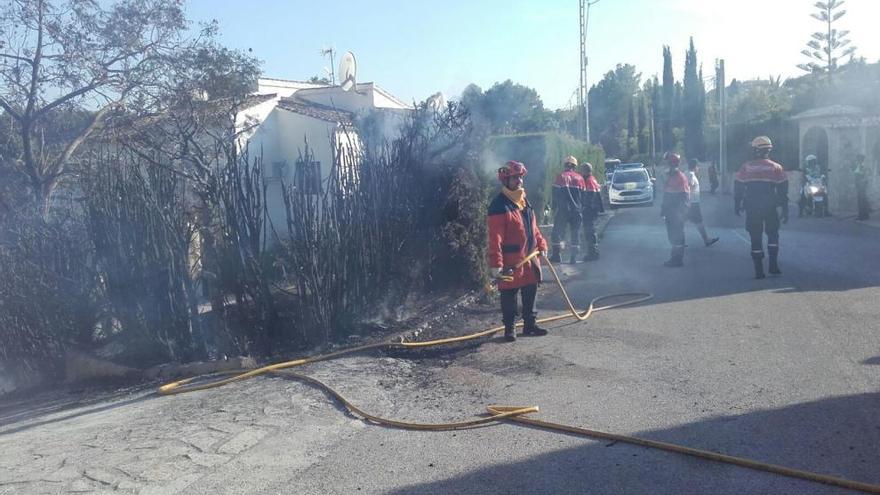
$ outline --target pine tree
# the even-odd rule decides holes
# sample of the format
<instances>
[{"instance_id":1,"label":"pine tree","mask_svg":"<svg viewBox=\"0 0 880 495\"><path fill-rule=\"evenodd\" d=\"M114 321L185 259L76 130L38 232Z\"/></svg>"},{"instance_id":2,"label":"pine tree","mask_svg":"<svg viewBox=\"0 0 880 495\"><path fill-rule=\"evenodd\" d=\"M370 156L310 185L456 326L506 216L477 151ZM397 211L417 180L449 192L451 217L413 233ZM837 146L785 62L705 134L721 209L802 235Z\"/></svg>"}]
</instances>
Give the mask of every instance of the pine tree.
<instances>
[{"instance_id":1,"label":"pine tree","mask_svg":"<svg viewBox=\"0 0 880 495\"><path fill-rule=\"evenodd\" d=\"M685 58L684 79L682 101L682 115L684 130L684 143L685 155L689 158L701 158L701 144L703 137L704 89L702 80L697 71L697 56L692 37Z\"/></svg>"},{"instance_id":2,"label":"pine tree","mask_svg":"<svg viewBox=\"0 0 880 495\"><path fill-rule=\"evenodd\" d=\"M844 30L839 31L833 28L834 23L846 14L846 10L835 11L845 3L843 0L830 0L826 1L818 1L813 5L819 10L810 15L823 23L824 30L812 34L812 39L807 42L807 48L801 51L810 61L796 66L806 72L817 73L825 73L830 78L837 69L839 60L847 56L852 57L857 47L849 46L850 41L847 37L850 31Z\"/></svg>"},{"instance_id":3,"label":"pine tree","mask_svg":"<svg viewBox=\"0 0 880 495\"><path fill-rule=\"evenodd\" d=\"M663 75L662 96L659 111L661 127L661 139L659 144L663 150L670 150L674 148L673 123L673 118L675 98L675 83L672 70L672 64L671 51L669 46L663 46L663 53L664 62Z\"/></svg>"},{"instance_id":4,"label":"pine tree","mask_svg":"<svg viewBox=\"0 0 880 495\"><path fill-rule=\"evenodd\" d=\"M655 75L650 88L650 99L652 123L651 135L653 140L649 145L651 148L651 152L655 155L665 150L662 140L662 99L660 82Z\"/></svg>"}]
</instances>

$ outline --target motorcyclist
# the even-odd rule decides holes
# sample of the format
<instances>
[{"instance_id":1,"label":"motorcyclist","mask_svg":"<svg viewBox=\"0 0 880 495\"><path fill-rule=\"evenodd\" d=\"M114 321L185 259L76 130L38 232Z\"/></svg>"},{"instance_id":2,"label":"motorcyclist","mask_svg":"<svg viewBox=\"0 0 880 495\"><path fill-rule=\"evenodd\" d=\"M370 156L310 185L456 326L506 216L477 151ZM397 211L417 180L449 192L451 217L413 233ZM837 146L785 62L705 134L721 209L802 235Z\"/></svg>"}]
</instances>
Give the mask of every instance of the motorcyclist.
<instances>
[{"instance_id":1,"label":"motorcyclist","mask_svg":"<svg viewBox=\"0 0 880 495\"><path fill-rule=\"evenodd\" d=\"M557 176L553 184L552 193L554 220L554 225L551 234L551 243L550 262L559 263L566 235L570 231L570 264L576 264L579 251L580 226L582 221L582 202L586 186L584 179L576 170L579 161L573 156L568 156L563 159L564 171Z\"/></svg>"},{"instance_id":2,"label":"motorcyclist","mask_svg":"<svg viewBox=\"0 0 880 495\"><path fill-rule=\"evenodd\" d=\"M816 207L811 203L813 202L812 193L809 188L811 187L811 182L819 180L824 185L825 181L820 168L817 157L812 154L808 154L804 159L804 163L802 173L801 185L798 206L798 216L802 217L806 209L811 206ZM827 202L827 190L825 202Z\"/></svg>"},{"instance_id":3,"label":"motorcyclist","mask_svg":"<svg viewBox=\"0 0 880 495\"><path fill-rule=\"evenodd\" d=\"M781 219L784 224L788 222L788 179L782 166L768 158L773 146L771 140L766 136L758 136L751 143L754 158L742 165L735 177L734 190L735 212L738 217L744 209L746 213L746 228L751 238L751 256L754 264L755 278L760 279L764 278L763 261L764 256L763 243L763 233L766 232L769 257L769 273L774 274L782 274L778 264L779 242L779 226L780 216L776 210L781 207Z\"/></svg>"}]
</instances>

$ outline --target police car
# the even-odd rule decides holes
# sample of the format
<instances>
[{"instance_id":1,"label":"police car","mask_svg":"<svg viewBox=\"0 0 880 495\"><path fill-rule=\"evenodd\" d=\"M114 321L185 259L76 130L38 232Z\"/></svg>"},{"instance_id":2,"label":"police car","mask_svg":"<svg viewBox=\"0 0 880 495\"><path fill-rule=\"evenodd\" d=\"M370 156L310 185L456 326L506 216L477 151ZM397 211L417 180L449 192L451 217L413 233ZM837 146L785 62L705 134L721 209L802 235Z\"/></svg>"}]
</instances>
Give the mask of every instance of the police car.
<instances>
[{"instance_id":1,"label":"police car","mask_svg":"<svg viewBox=\"0 0 880 495\"><path fill-rule=\"evenodd\" d=\"M609 179L608 195L610 207L614 209L622 205L653 205L654 197L654 187L653 180L642 164L626 164L617 167Z\"/></svg>"}]
</instances>

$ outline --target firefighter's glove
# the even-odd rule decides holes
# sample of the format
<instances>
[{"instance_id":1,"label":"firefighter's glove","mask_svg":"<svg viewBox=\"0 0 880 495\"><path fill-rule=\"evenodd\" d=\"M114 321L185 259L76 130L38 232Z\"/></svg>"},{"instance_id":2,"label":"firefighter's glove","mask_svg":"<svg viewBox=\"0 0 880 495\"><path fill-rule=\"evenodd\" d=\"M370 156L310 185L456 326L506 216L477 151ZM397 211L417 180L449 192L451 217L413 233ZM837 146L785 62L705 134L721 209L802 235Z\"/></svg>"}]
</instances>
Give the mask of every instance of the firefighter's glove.
<instances>
[{"instance_id":1,"label":"firefighter's glove","mask_svg":"<svg viewBox=\"0 0 880 495\"><path fill-rule=\"evenodd\" d=\"M502 273L502 269L499 267L490 267L489 270L489 275L491 279L498 279L501 277Z\"/></svg>"}]
</instances>

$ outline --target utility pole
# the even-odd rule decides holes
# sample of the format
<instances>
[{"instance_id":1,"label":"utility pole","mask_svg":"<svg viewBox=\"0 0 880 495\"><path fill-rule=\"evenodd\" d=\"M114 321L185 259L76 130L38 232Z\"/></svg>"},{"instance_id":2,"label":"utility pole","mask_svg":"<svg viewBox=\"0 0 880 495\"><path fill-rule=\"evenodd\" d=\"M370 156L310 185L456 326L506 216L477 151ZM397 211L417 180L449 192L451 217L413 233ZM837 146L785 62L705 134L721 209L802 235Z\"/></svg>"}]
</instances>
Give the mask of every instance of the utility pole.
<instances>
[{"instance_id":1,"label":"utility pole","mask_svg":"<svg viewBox=\"0 0 880 495\"><path fill-rule=\"evenodd\" d=\"M331 85L336 85L335 76L335 63L334 61L335 49L331 47L320 49L320 54L325 57L329 55L330 61L330 67L328 71L325 67L325 71L329 73L331 81Z\"/></svg>"},{"instance_id":2,"label":"utility pole","mask_svg":"<svg viewBox=\"0 0 880 495\"><path fill-rule=\"evenodd\" d=\"M719 171L721 175L722 183L722 192L726 193L729 192L729 184L727 166L726 119L727 109L725 70L724 59L716 59L716 90L718 94L719 128Z\"/></svg>"},{"instance_id":3,"label":"utility pole","mask_svg":"<svg viewBox=\"0 0 880 495\"><path fill-rule=\"evenodd\" d=\"M589 111L587 69L588 59L586 53L586 40L590 6L601 0L579 0L580 42L580 84L578 92L578 103L579 107L578 111L579 129L580 137L586 142L590 143Z\"/></svg>"}]
</instances>

